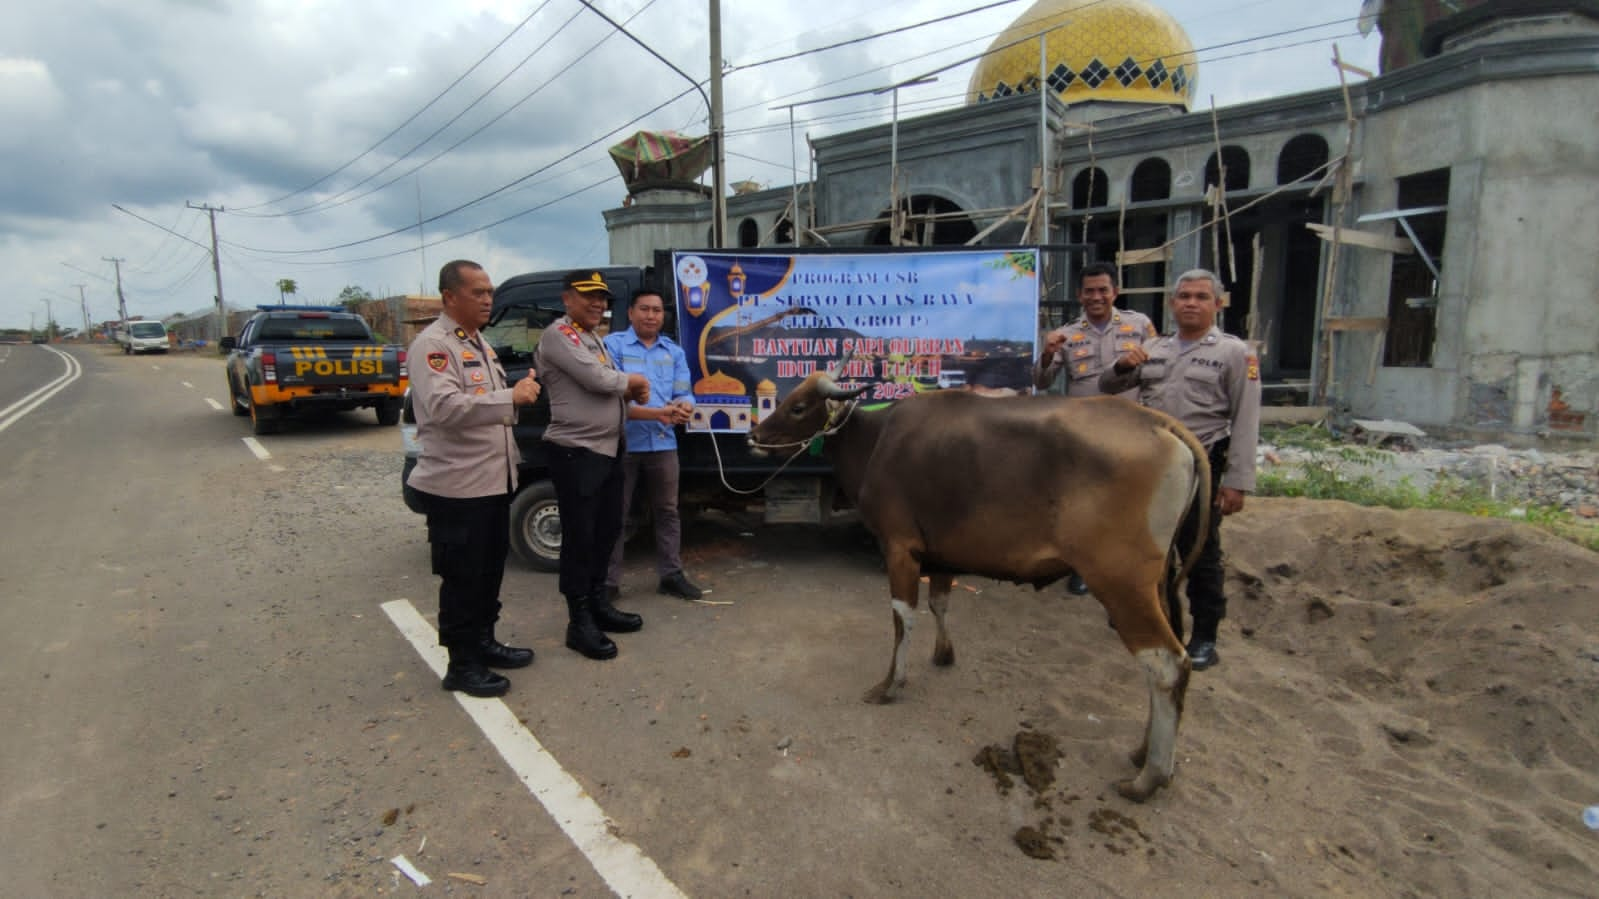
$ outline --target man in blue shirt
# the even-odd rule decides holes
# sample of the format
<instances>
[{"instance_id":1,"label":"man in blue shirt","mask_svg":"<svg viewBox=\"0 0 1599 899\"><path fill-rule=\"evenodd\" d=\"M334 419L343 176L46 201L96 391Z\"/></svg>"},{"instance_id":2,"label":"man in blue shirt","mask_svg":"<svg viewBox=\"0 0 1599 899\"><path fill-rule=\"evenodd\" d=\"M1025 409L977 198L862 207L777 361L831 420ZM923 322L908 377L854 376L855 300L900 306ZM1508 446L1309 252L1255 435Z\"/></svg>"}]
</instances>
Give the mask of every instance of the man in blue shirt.
<instances>
[{"instance_id":1,"label":"man in blue shirt","mask_svg":"<svg viewBox=\"0 0 1599 899\"><path fill-rule=\"evenodd\" d=\"M645 375L651 387L646 403L628 403L622 508L622 520L626 522L634 492L642 475L653 511L660 593L697 600L703 592L684 575L680 555L681 524L678 506L679 472L675 426L690 421L693 405L689 371L683 348L661 332L665 321L664 299L657 292L642 290L633 293L628 308L629 329L606 336L606 349L622 372ZM607 595L619 596L624 541L619 539L611 555L606 578Z\"/></svg>"}]
</instances>

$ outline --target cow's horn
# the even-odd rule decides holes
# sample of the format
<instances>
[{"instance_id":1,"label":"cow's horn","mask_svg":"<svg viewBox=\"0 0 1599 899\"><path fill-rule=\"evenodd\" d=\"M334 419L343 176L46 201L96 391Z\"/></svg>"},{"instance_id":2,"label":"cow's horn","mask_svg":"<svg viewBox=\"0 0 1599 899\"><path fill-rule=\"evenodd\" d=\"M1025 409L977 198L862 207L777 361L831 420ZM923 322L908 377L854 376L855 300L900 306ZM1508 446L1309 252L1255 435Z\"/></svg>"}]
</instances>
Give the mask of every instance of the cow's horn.
<instances>
[{"instance_id":1,"label":"cow's horn","mask_svg":"<svg viewBox=\"0 0 1599 899\"><path fill-rule=\"evenodd\" d=\"M850 348L842 358L833 364L828 366L825 373L829 379L835 380L843 376L854 356L854 349Z\"/></svg>"},{"instance_id":2,"label":"cow's horn","mask_svg":"<svg viewBox=\"0 0 1599 899\"><path fill-rule=\"evenodd\" d=\"M847 390L839 387L832 377L824 373L822 377L818 379L816 386L819 393L824 399L840 400L851 399L859 396L867 390L872 385L864 384L857 388Z\"/></svg>"}]
</instances>

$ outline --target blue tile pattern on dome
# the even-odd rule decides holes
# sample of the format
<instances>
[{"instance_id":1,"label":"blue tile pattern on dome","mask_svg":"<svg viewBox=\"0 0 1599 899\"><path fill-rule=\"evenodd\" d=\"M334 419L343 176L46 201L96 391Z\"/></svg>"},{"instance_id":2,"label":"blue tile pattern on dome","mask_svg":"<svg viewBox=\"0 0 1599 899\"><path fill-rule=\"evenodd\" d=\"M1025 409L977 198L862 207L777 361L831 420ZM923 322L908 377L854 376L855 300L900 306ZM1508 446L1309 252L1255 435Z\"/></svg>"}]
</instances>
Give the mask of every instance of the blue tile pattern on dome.
<instances>
[{"instance_id":1,"label":"blue tile pattern on dome","mask_svg":"<svg viewBox=\"0 0 1599 899\"><path fill-rule=\"evenodd\" d=\"M967 101L972 104L1037 90L1040 80L1066 104L1096 100L1191 107L1199 71L1194 47L1180 23L1155 0L1035 0L1007 30L998 35L977 66L968 82Z\"/></svg>"}]
</instances>

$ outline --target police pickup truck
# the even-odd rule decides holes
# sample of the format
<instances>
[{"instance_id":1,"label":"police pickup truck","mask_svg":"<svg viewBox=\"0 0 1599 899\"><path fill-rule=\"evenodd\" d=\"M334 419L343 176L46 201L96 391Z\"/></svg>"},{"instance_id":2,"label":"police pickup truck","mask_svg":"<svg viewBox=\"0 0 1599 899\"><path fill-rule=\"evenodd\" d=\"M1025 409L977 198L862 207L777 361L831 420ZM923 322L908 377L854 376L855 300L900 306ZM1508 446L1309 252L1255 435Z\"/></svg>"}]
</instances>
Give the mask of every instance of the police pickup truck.
<instances>
[{"instance_id":1,"label":"police pickup truck","mask_svg":"<svg viewBox=\"0 0 1599 899\"><path fill-rule=\"evenodd\" d=\"M374 407L379 425L394 425L399 419L408 380L405 349L379 343L362 317L337 306L262 306L246 323L237 337L222 337L221 348L227 354L228 393L234 415L250 416L255 434L273 433L285 417L306 410L345 410Z\"/></svg>"}]
</instances>

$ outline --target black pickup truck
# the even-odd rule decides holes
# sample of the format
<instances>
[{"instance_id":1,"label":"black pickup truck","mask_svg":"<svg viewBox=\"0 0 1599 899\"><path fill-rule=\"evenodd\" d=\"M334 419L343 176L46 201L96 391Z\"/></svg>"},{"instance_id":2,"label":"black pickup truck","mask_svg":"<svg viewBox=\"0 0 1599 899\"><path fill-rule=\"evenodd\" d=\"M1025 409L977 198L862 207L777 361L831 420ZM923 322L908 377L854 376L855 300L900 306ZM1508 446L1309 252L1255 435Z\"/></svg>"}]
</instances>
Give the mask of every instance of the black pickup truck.
<instances>
[{"instance_id":1,"label":"black pickup truck","mask_svg":"<svg viewBox=\"0 0 1599 899\"><path fill-rule=\"evenodd\" d=\"M733 491L755 488L772 475L779 463L751 455L742 434L688 433L679 428L680 510L685 520L708 508L743 509L759 503L769 523L813 523L833 517L831 469L819 456L803 456L783 469L781 475L750 495ZM549 402L543 397L534 405L521 410L513 432L522 455L518 492L511 506L510 539L515 554L538 571L558 570L561 534L559 514L541 437L550 420ZM511 384L521 379L532 364L533 351L544 329L565 313L560 294L564 271L524 274L509 279L496 288L492 317L483 334L498 354ZM656 268L604 267L598 269L616 294L609 315L613 328L625 329L627 300L634 290L646 286L663 290L669 305L665 333L676 334L670 286L655 284ZM412 511L423 511L405 483L420 451L409 406L402 420L406 454L402 470L402 493ZM642 522L628 522L630 535Z\"/></svg>"},{"instance_id":2,"label":"black pickup truck","mask_svg":"<svg viewBox=\"0 0 1599 899\"><path fill-rule=\"evenodd\" d=\"M336 306L263 306L246 323L237 337L223 337L219 347L227 353L228 394L234 415L251 417L255 434L274 433L284 417L305 410L346 410L375 407L378 425L394 425L399 419L408 382L405 348L379 343L362 317Z\"/></svg>"}]
</instances>

